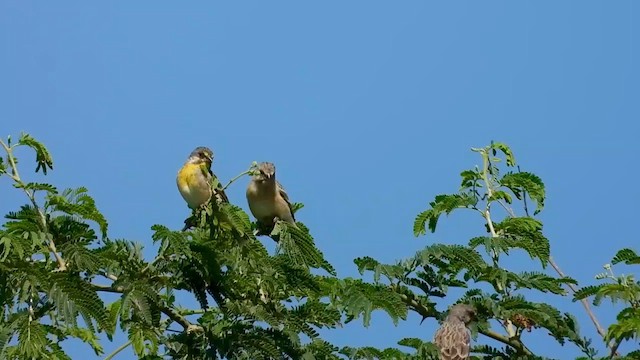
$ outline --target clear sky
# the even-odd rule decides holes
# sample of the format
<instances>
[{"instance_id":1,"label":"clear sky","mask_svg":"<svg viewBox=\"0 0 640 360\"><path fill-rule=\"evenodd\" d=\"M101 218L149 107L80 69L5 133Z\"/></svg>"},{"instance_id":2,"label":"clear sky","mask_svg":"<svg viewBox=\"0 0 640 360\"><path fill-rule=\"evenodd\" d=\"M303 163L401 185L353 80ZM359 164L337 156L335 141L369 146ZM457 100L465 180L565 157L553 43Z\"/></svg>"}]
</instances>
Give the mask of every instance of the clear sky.
<instances>
[{"instance_id":1,"label":"clear sky","mask_svg":"<svg viewBox=\"0 0 640 360\"><path fill-rule=\"evenodd\" d=\"M113 1L105 2L0 0L0 136L27 131L45 143L54 154L55 168L48 180L60 188L86 186L110 221L110 237L141 241L153 255L150 226L159 223L178 229L189 212L175 186L175 173L195 146L208 145L217 153L213 171L225 182L248 167L252 161L273 161L293 201L306 203L297 217L310 227L318 245L342 277L358 275L352 259L366 254L387 263L410 256L431 242L462 243L483 232L482 220L469 215L455 215L441 220L438 233L419 238L412 237L413 218L438 194L458 191L459 172L479 163L479 157L468 150L496 140L510 144L522 169L538 173L547 185L547 207L541 215L555 258L565 271L586 286L619 248L639 244L636 207L640 199L638 180L640 93L640 5L632 0L539 2L483 1L430 2L424 1L249 1L239 2ZM355 322L342 329L323 333L337 345L392 346L403 337L431 338L436 325L431 319L421 326L416 316L397 328L381 313L368 330ZM578 353L574 346L559 346L540 329L528 342L548 356L572 358ZM549 302L580 317L585 336L597 336L578 303L546 297ZM0 179L0 213L16 208L25 200ZM246 209L246 178L233 185L228 193L232 201ZM67 347L73 359L96 359L88 346ZM606 326L616 314L607 305L596 312ZM127 340L118 335L113 343L104 342L107 354ZM31 171L33 157L30 153L21 164ZM133 359L130 348L117 359Z\"/></svg>"}]
</instances>

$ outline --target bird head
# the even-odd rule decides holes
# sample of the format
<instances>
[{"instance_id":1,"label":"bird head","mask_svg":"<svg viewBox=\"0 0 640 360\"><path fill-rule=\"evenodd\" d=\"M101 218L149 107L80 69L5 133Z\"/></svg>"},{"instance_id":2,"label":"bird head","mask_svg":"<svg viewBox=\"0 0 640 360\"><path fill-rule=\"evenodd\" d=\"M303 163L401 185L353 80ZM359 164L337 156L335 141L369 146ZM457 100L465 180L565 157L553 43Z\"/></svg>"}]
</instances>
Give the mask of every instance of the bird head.
<instances>
[{"instance_id":1,"label":"bird head","mask_svg":"<svg viewBox=\"0 0 640 360\"><path fill-rule=\"evenodd\" d=\"M448 320L452 319L454 320L458 320L464 323L464 324L468 324L475 319L476 314L476 310L473 306L466 304L457 304L452 306L447 317Z\"/></svg>"},{"instance_id":2,"label":"bird head","mask_svg":"<svg viewBox=\"0 0 640 360\"><path fill-rule=\"evenodd\" d=\"M194 149L191 153L189 157L189 161L194 162L200 163L201 162L209 163L210 164L213 160L214 155L212 150L210 148L201 146Z\"/></svg>"},{"instance_id":3,"label":"bird head","mask_svg":"<svg viewBox=\"0 0 640 360\"><path fill-rule=\"evenodd\" d=\"M263 181L270 180L275 178L275 166L273 163L267 162L263 162L258 165L257 171L254 176L255 179L259 181Z\"/></svg>"}]
</instances>

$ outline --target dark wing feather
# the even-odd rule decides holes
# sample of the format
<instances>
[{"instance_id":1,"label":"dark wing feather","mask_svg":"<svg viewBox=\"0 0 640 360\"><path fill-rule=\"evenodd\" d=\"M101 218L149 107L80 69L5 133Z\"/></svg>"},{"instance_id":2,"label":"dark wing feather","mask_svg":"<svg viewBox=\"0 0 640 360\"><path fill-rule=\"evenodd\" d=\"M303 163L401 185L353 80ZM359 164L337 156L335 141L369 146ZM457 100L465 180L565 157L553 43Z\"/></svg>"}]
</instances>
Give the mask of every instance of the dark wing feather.
<instances>
[{"instance_id":1,"label":"dark wing feather","mask_svg":"<svg viewBox=\"0 0 640 360\"><path fill-rule=\"evenodd\" d=\"M277 181L276 180L276 184L277 190L282 198L284 199L289 207L293 219L295 222L295 218L291 202L290 201L288 195L285 190L283 186Z\"/></svg>"},{"instance_id":2,"label":"dark wing feather","mask_svg":"<svg viewBox=\"0 0 640 360\"><path fill-rule=\"evenodd\" d=\"M210 167L205 164L204 163L201 167L203 172L207 177L212 185L213 191L217 201L220 202L229 203L229 199L224 191L222 186L215 174L212 171Z\"/></svg>"},{"instance_id":3,"label":"dark wing feather","mask_svg":"<svg viewBox=\"0 0 640 360\"><path fill-rule=\"evenodd\" d=\"M212 178L214 183L214 192L216 196L216 199L220 202L229 203L229 199L226 194L221 184L217 178L214 174L212 174Z\"/></svg>"}]
</instances>

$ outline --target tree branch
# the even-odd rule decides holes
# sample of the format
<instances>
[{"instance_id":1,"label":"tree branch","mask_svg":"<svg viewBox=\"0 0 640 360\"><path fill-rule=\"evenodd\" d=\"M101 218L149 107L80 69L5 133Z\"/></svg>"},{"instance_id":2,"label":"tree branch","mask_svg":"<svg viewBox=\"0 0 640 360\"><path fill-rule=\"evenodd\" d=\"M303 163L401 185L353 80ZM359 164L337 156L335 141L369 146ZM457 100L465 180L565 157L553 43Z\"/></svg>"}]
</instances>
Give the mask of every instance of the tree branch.
<instances>
[{"instance_id":1,"label":"tree branch","mask_svg":"<svg viewBox=\"0 0 640 360\"><path fill-rule=\"evenodd\" d=\"M4 149L6 151L10 166L12 170L11 178L20 186L27 196L38 213L43 232L48 234L48 228L45 214L37 203L35 196L35 191L30 191L24 187L24 182L22 181L18 171L12 150L13 146L9 146L0 140L0 144ZM58 252L53 238L51 238L47 246L54 256L58 265L58 271L65 271L67 268L66 263Z\"/></svg>"},{"instance_id":2,"label":"tree branch","mask_svg":"<svg viewBox=\"0 0 640 360\"><path fill-rule=\"evenodd\" d=\"M527 355L534 355L524 344L519 338L513 337L508 337L497 333L489 329L478 329L479 333L512 347L519 353ZM434 308L431 310L427 308L414 299L404 294L400 294L402 300L414 311L419 314L424 318L435 318L437 313Z\"/></svg>"},{"instance_id":3,"label":"tree branch","mask_svg":"<svg viewBox=\"0 0 640 360\"><path fill-rule=\"evenodd\" d=\"M128 341L116 349L111 353L107 356L106 356L104 360L110 360L120 352L128 347L132 342L132 340L130 340Z\"/></svg>"},{"instance_id":4,"label":"tree branch","mask_svg":"<svg viewBox=\"0 0 640 360\"><path fill-rule=\"evenodd\" d=\"M492 184L489 178L491 163L489 158L489 154L486 150L481 152L483 159L483 168L482 175L486 188L488 198L485 210L483 214L489 229L492 237L494 238L498 237L493 224L490 211L491 205L491 198L493 194ZM516 331L511 321L507 318L505 328L511 338L515 337ZM493 258L494 266L498 267L499 256L497 250L493 250ZM509 295L498 282L496 285L500 291Z\"/></svg>"},{"instance_id":5,"label":"tree branch","mask_svg":"<svg viewBox=\"0 0 640 360\"><path fill-rule=\"evenodd\" d=\"M201 331L205 330L199 325L192 324L182 315L172 308L162 304L157 304L160 310L172 320L176 322L182 326L187 333L190 333L194 331ZM92 287L97 291L109 292L114 293L123 293L126 289L122 286L115 287L91 283Z\"/></svg>"},{"instance_id":6,"label":"tree branch","mask_svg":"<svg viewBox=\"0 0 640 360\"><path fill-rule=\"evenodd\" d=\"M187 333L190 333L196 331L201 332L205 330L201 327L203 326L191 324L185 317L178 313L175 309L162 305L161 304L160 310L168 316L172 320L176 322L182 326Z\"/></svg>"},{"instance_id":7,"label":"tree branch","mask_svg":"<svg viewBox=\"0 0 640 360\"><path fill-rule=\"evenodd\" d=\"M222 191L226 190L232 183L236 181L243 176L252 172L253 166L250 169L243 172L238 175L230 180L222 189Z\"/></svg>"},{"instance_id":8,"label":"tree branch","mask_svg":"<svg viewBox=\"0 0 640 360\"><path fill-rule=\"evenodd\" d=\"M604 339L606 335L606 332L599 322L589 303L588 299L582 299L580 300L587 314L594 325L599 335ZM560 277L566 277L566 275L555 261L552 256L549 256L549 263ZM527 193L523 188L523 199L525 210L525 214L529 216L527 201ZM515 218L516 216L513 210L505 205L501 203L505 209L509 214L510 217ZM566 283L567 287L575 294L578 290L576 286L570 283ZM608 345L612 352L612 354L616 353L617 348L616 344L613 342ZM520 172L520 168L518 165L518 172Z\"/></svg>"},{"instance_id":9,"label":"tree branch","mask_svg":"<svg viewBox=\"0 0 640 360\"><path fill-rule=\"evenodd\" d=\"M602 327L596 317L590 305L588 300L585 298L580 300L588 315L591 320L595 326L598 333L604 338L606 335L606 331ZM552 256L549 256L549 262L554 269L558 274L558 275L562 277L567 277L564 273L560 268L555 262ZM566 283L566 284L574 294L578 291L577 287L571 283Z\"/></svg>"}]
</instances>

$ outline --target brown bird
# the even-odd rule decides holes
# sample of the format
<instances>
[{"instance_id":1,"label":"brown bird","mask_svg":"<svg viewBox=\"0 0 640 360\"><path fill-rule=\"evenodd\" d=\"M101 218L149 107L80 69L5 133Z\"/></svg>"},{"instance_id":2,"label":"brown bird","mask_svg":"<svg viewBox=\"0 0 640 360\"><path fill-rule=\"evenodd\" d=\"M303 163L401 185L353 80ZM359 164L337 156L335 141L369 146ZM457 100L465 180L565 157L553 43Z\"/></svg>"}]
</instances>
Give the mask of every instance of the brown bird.
<instances>
[{"instance_id":1,"label":"brown bird","mask_svg":"<svg viewBox=\"0 0 640 360\"><path fill-rule=\"evenodd\" d=\"M463 360L468 359L470 351L470 334L466 326L474 319L476 312L472 306L465 304L456 304L450 310L448 315L436 332L434 338L434 342L438 348L440 353L440 360Z\"/></svg>"},{"instance_id":2,"label":"brown bird","mask_svg":"<svg viewBox=\"0 0 640 360\"><path fill-rule=\"evenodd\" d=\"M258 172L254 174L247 188L246 195L249 207L251 212L258 222L258 229L265 227L272 230L275 223L279 220L284 221L297 228L291 204L288 196L281 184L276 179L276 171L274 163L264 162L259 164L258 168Z\"/></svg>"}]
</instances>

